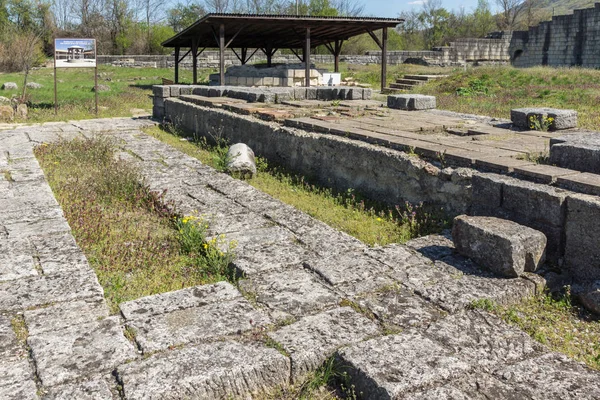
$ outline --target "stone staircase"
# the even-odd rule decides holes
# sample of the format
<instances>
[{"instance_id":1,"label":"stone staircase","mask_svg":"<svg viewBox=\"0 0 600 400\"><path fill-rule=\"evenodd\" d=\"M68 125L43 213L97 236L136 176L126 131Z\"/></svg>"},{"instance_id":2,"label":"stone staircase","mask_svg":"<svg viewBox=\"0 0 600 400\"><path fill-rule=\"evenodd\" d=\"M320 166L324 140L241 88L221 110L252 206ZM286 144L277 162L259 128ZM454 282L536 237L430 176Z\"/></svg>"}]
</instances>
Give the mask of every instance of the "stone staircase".
<instances>
[{"instance_id":1,"label":"stone staircase","mask_svg":"<svg viewBox=\"0 0 600 400\"><path fill-rule=\"evenodd\" d=\"M412 90L416 86L422 85L432 80L447 77L447 75L404 75L403 79L397 79L395 83L391 83L388 88L385 89L385 91L391 93L403 91Z\"/></svg>"}]
</instances>

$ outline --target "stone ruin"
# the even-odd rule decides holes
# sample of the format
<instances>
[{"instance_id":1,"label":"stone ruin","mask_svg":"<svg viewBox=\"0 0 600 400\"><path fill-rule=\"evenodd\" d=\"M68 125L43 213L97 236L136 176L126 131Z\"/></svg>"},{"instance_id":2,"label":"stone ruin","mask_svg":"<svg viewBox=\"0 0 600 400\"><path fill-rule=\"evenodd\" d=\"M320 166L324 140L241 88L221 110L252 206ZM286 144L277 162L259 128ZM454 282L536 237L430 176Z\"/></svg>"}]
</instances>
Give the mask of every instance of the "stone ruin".
<instances>
[{"instance_id":1,"label":"stone ruin","mask_svg":"<svg viewBox=\"0 0 600 400\"><path fill-rule=\"evenodd\" d=\"M269 87L287 87L304 86L306 73L304 64L298 63L278 64L271 67L264 65L254 65L232 66L228 68L225 73L225 85L248 87L256 86ZM327 71L318 69L312 64L310 72L310 80L311 86L316 86L323 85L323 73ZM209 77L210 81L210 85L218 86L220 78L219 74L211 74Z\"/></svg>"}]
</instances>

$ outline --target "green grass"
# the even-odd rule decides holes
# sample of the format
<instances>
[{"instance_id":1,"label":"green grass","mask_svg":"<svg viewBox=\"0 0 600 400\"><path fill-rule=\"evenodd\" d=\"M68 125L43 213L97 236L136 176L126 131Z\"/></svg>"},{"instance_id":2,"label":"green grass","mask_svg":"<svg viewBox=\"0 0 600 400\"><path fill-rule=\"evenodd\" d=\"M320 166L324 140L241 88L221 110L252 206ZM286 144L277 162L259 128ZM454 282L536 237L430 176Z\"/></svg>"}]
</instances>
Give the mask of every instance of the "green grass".
<instances>
[{"instance_id":1,"label":"green grass","mask_svg":"<svg viewBox=\"0 0 600 400\"><path fill-rule=\"evenodd\" d=\"M320 220L337 229L345 232L370 245L385 245L391 243L404 243L412 238L439 231L447 226L447 221L436 211L421 205L404 204L394 207L366 199L351 189L341 192L317 185L306 179L281 168L268 166L265 160L259 159L258 165L259 173L247 182L254 187ZM209 145L204 141L194 142L180 139L188 135L176 129L153 127L146 130L147 133L185 153L218 170L223 170L222 158L225 153L222 147Z\"/></svg>"},{"instance_id":2,"label":"green grass","mask_svg":"<svg viewBox=\"0 0 600 400\"><path fill-rule=\"evenodd\" d=\"M29 113L27 120L18 119L14 122L25 122L32 123L52 121L61 121L96 118L95 111L95 96L92 90L94 86L94 69L65 68L57 70L58 115L54 114L54 68L41 68L32 71L27 81L42 84L42 89L27 89L27 94ZM141 68L126 68L101 65L98 69L98 84L110 86L110 91L99 93L99 118L132 116L132 109L139 109L151 112L152 102L150 97L153 85L162 83L162 78L173 79L173 69ZM0 96L8 97L21 96L23 73L0 73L0 86L5 82L15 82L19 86L19 90L0 90ZM191 83L191 71L180 70L182 83ZM199 70L200 79L208 78L209 70Z\"/></svg>"},{"instance_id":3,"label":"green grass","mask_svg":"<svg viewBox=\"0 0 600 400\"><path fill-rule=\"evenodd\" d=\"M600 370L600 320L588 312L571 302L569 292L559 296L554 296L547 294L527 299L515 305L509 306L499 306L488 300L482 300L472 304L473 308L477 308L492 312L499 316L508 323L517 326L539 342L547 346L552 350L562 353L578 361L584 362L591 368Z\"/></svg>"},{"instance_id":4,"label":"green grass","mask_svg":"<svg viewBox=\"0 0 600 400\"><path fill-rule=\"evenodd\" d=\"M226 280L235 280L229 265L234 253L229 251L224 254L218 249L218 239L207 240L204 222L196 218L178 216L159 194L142 185L139 173L131 164L115 158L115 147L107 138L66 141L36 147L36 155L73 231L74 236L96 272L112 312L117 312L119 303L144 296L176 290L186 287Z\"/></svg>"},{"instance_id":5,"label":"green grass","mask_svg":"<svg viewBox=\"0 0 600 400\"><path fill-rule=\"evenodd\" d=\"M434 81L413 90L419 93L437 96L438 108L460 112L510 119L510 109L525 107L547 107L567 109L575 109L579 114L579 127L589 129L600 129L600 110L597 106L600 96L600 71L592 69L539 67L523 69L518 69L509 66L487 67L470 68L466 71L457 71L447 78Z\"/></svg>"}]
</instances>

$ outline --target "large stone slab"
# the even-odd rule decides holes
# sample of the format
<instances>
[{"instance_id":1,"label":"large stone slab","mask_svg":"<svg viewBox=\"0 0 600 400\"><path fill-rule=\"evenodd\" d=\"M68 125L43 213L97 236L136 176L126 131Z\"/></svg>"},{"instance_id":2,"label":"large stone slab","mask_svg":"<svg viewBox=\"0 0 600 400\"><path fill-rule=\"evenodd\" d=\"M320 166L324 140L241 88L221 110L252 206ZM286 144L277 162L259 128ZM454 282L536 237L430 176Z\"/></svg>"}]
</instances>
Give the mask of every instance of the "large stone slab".
<instances>
[{"instance_id":1,"label":"large stone slab","mask_svg":"<svg viewBox=\"0 0 600 400\"><path fill-rule=\"evenodd\" d=\"M549 127L552 130L557 130L575 128L577 127L577 118L578 114L576 110L545 108L520 108L511 110L511 120L514 126L525 129L533 129L533 125L530 119L533 118L541 122L545 118L552 118L553 120Z\"/></svg>"},{"instance_id":2,"label":"large stone slab","mask_svg":"<svg viewBox=\"0 0 600 400\"><path fill-rule=\"evenodd\" d=\"M293 381L299 381L307 374L317 369L339 347L359 342L370 336L379 335L379 330L376 324L363 315L358 313L349 307L342 307L304 318L267 335L281 345L290 354L291 360L292 377Z\"/></svg>"},{"instance_id":3,"label":"large stone slab","mask_svg":"<svg viewBox=\"0 0 600 400\"><path fill-rule=\"evenodd\" d=\"M244 398L251 394L289 383L290 371L290 361L273 348L266 348L258 344L224 341L185 348L155 355L143 360L118 367L118 375L123 384L123 391L127 399L135 400L196 398L201 399Z\"/></svg>"},{"instance_id":4,"label":"large stone slab","mask_svg":"<svg viewBox=\"0 0 600 400\"><path fill-rule=\"evenodd\" d=\"M25 311L24 316L28 330L29 335L35 335L47 332L56 332L75 325L79 325L93 322L109 316L109 311L107 305L103 300L96 298L87 299L56 304L41 308Z\"/></svg>"},{"instance_id":5,"label":"large stone slab","mask_svg":"<svg viewBox=\"0 0 600 400\"><path fill-rule=\"evenodd\" d=\"M119 365L138 356L137 352L132 344L125 338L123 329L119 317L110 317L82 325L77 325L58 331L47 332L28 337L28 341L37 370L42 385L49 387L101 372L107 372Z\"/></svg>"},{"instance_id":6,"label":"large stone slab","mask_svg":"<svg viewBox=\"0 0 600 400\"><path fill-rule=\"evenodd\" d=\"M545 352L545 347L536 342L521 330L505 323L495 316L482 311L470 311L450 316L433 323L425 332L428 337L432 338L446 347L453 350L454 354L483 370L490 370L501 365L506 365Z\"/></svg>"},{"instance_id":7,"label":"large stone slab","mask_svg":"<svg viewBox=\"0 0 600 400\"><path fill-rule=\"evenodd\" d=\"M74 238L70 232L62 234L45 236L34 236L29 239L35 249L41 268L45 274L49 274L72 271L89 270L90 267L86 257L76 243Z\"/></svg>"},{"instance_id":8,"label":"large stone slab","mask_svg":"<svg viewBox=\"0 0 600 400\"><path fill-rule=\"evenodd\" d=\"M436 109L436 99L434 96L430 96L417 94L403 94L401 95L392 95L388 96L387 101L387 106L394 109L407 110L413 111L414 110L419 110Z\"/></svg>"},{"instance_id":9,"label":"large stone slab","mask_svg":"<svg viewBox=\"0 0 600 400\"><path fill-rule=\"evenodd\" d=\"M490 217L478 217L460 216L455 218L452 233L455 246L458 252L472 259L483 266L502 276L511 277L517 277L526 272L534 272L545 259L546 238L543 233L507 220Z\"/></svg>"},{"instance_id":10,"label":"large stone slab","mask_svg":"<svg viewBox=\"0 0 600 400\"><path fill-rule=\"evenodd\" d=\"M214 284L193 287L146 297L122 303L119 306L122 314L126 320L144 319L158 315L186 309L242 299L243 298L238 290L234 286L227 282L219 282Z\"/></svg>"},{"instance_id":11,"label":"large stone slab","mask_svg":"<svg viewBox=\"0 0 600 400\"><path fill-rule=\"evenodd\" d=\"M447 314L431 303L425 300L411 291L399 285L382 291L369 294L364 297L354 300L364 309L368 309L383 325L386 330L393 331L419 326L425 326Z\"/></svg>"},{"instance_id":12,"label":"large stone slab","mask_svg":"<svg viewBox=\"0 0 600 400\"><path fill-rule=\"evenodd\" d=\"M33 249L27 240L0 240L0 281L6 281L33 276L37 276L38 274L33 256Z\"/></svg>"},{"instance_id":13,"label":"large stone slab","mask_svg":"<svg viewBox=\"0 0 600 400\"><path fill-rule=\"evenodd\" d=\"M242 298L226 302L222 302L170 312L142 319L127 320L127 325L135 331L137 342L144 353L162 350L175 346L239 334L264 327L270 323L269 319L261 313L254 309L248 301Z\"/></svg>"},{"instance_id":14,"label":"large stone slab","mask_svg":"<svg viewBox=\"0 0 600 400\"><path fill-rule=\"evenodd\" d=\"M74 273L74 272L22 279L7 282L1 285L2 289L0 292L0 309L5 311L20 310L36 307L56 302L63 302L84 299L95 298L99 299L103 297L103 290L99 283L94 273L91 269L87 271Z\"/></svg>"},{"instance_id":15,"label":"large stone slab","mask_svg":"<svg viewBox=\"0 0 600 400\"><path fill-rule=\"evenodd\" d=\"M42 399L47 400L70 400L74 399L81 400L112 400L117 397L113 395L112 386L116 386L116 382L111 386L104 377L92 377L92 378L81 381L56 386L49 389ZM113 389L116 393L116 388Z\"/></svg>"},{"instance_id":16,"label":"large stone slab","mask_svg":"<svg viewBox=\"0 0 600 400\"><path fill-rule=\"evenodd\" d=\"M526 395L522 398L566 399L600 399L600 388L598 384L600 377L599 371L593 371L563 355L550 353L541 356L528 359L505 367L500 366L492 373L495 377L516 390Z\"/></svg>"},{"instance_id":17,"label":"large stone slab","mask_svg":"<svg viewBox=\"0 0 600 400\"><path fill-rule=\"evenodd\" d=\"M272 317L278 320L289 320L290 318L306 316L337 305L342 298L313 274L303 269L294 268L286 270L262 274L239 282L240 288L248 295L254 297L257 302L267 307Z\"/></svg>"},{"instance_id":18,"label":"large stone slab","mask_svg":"<svg viewBox=\"0 0 600 400\"><path fill-rule=\"evenodd\" d=\"M390 276L391 268L375 259L370 257L364 252L349 252L342 254L337 254L330 256L316 258L305 263L305 266L322 276L325 281L334 286L348 296L355 296L364 293L373 292L387 286L391 285L395 282Z\"/></svg>"},{"instance_id":19,"label":"large stone slab","mask_svg":"<svg viewBox=\"0 0 600 400\"><path fill-rule=\"evenodd\" d=\"M454 352L419 332L411 329L398 334L373 339L339 350L340 361L347 366L347 370L356 389L356 393L362 393L363 398L374 399L393 399L402 398L403 394L415 391L420 388L434 385L456 378L474 369L471 365L457 356Z\"/></svg>"},{"instance_id":20,"label":"large stone slab","mask_svg":"<svg viewBox=\"0 0 600 400\"><path fill-rule=\"evenodd\" d=\"M595 173L596 174L600 173L600 133L596 132L592 133L585 133L581 132L567 135L557 138L551 139L550 156L550 163L561 167L579 171Z\"/></svg>"}]
</instances>

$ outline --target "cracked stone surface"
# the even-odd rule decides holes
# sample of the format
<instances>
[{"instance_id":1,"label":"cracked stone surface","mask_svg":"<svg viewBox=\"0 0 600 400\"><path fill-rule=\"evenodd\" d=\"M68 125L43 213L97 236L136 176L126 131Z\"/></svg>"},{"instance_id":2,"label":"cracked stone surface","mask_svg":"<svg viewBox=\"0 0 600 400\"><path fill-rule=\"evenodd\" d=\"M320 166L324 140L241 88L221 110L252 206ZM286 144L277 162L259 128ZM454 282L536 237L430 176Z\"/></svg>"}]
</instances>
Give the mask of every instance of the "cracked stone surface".
<instances>
[{"instance_id":1,"label":"cracked stone surface","mask_svg":"<svg viewBox=\"0 0 600 400\"><path fill-rule=\"evenodd\" d=\"M146 359L118 367L118 374L123 383L123 389L127 399L180 399L184 398L217 399L235 397L285 384L289 381L290 369L290 361L274 349L255 344L248 344L226 341L190 347L152 356Z\"/></svg>"},{"instance_id":2,"label":"cracked stone surface","mask_svg":"<svg viewBox=\"0 0 600 400\"><path fill-rule=\"evenodd\" d=\"M537 292L544 282L528 277L503 280L456 253L448 233L415 239L406 243L373 248L244 183L216 171L139 130L154 123L148 120L123 118L21 126L0 131L0 169L8 168L15 179L10 183L0 174L0 399L115 399L247 398L255 393L301 380L332 355L349 367L350 382L365 399L599 399L598 372L547 350L521 331L484 312L469 309L473 301L488 299L507 305ZM33 146L48 142L97 135L113 136L121 149L118 156L136 164L151 190L164 191L182 214L206 217L210 235L225 235L224 243L237 242L234 265L244 276L237 286L225 282L188 288L121 303L119 315L110 315L97 277L78 246L33 154ZM12 325L23 320L28 332L25 345L24 330L19 330L19 341Z\"/></svg>"},{"instance_id":3,"label":"cracked stone surface","mask_svg":"<svg viewBox=\"0 0 600 400\"><path fill-rule=\"evenodd\" d=\"M342 307L313 316L306 317L297 322L282 328L267 335L280 344L290 355L291 359L292 379L297 382L304 376L317 368L341 346L352 344L379 334L378 326L363 315L358 313L349 307Z\"/></svg>"}]
</instances>

